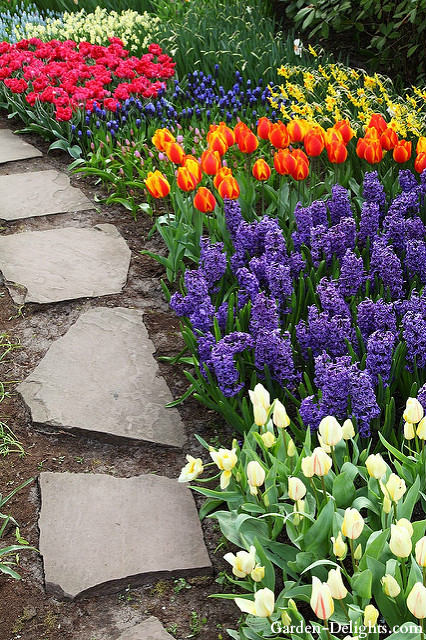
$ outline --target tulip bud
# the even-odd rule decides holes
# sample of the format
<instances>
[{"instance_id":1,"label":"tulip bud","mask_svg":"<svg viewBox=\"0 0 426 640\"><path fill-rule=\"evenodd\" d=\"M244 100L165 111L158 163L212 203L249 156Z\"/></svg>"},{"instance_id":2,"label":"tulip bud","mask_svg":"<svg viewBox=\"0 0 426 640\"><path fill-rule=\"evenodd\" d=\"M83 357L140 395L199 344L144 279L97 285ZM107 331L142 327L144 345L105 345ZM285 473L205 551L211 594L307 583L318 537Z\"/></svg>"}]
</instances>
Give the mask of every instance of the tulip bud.
<instances>
[{"instance_id":1,"label":"tulip bud","mask_svg":"<svg viewBox=\"0 0 426 640\"><path fill-rule=\"evenodd\" d=\"M295 613L299 613L296 603L291 597L288 601L288 608L289 608Z\"/></svg>"},{"instance_id":2,"label":"tulip bud","mask_svg":"<svg viewBox=\"0 0 426 640\"><path fill-rule=\"evenodd\" d=\"M210 451L210 456L217 466L221 471L229 471L233 469L237 463L238 459L236 453L236 448L229 450L221 448L217 451Z\"/></svg>"},{"instance_id":3,"label":"tulip bud","mask_svg":"<svg viewBox=\"0 0 426 640\"><path fill-rule=\"evenodd\" d=\"M288 443L287 449L287 453L288 457L293 457L296 455L297 451L296 447L294 443L293 439L290 439Z\"/></svg>"},{"instance_id":4,"label":"tulip bud","mask_svg":"<svg viewBox=\"0 0 426 640\"><path fill-rule=\"evenodd\" d=\"M285 611L284 610L281 616L281 621L284 627L288 627L290 626L292 622L291 618L287 612Z\"/></svg>"},{"instance_id":5,"label":"tulip bud","mask_svg":"<svg viewBox=\"0 0 426 640\"><path fill-rule=\"evenodd\" d=\"M244 613L248 613L255 616L265 618L269 617L274 613L275 605L275 599L274 592L267 587L256 592L254 598L254 602L243 598L235 598L234 600L236 604Z\"/></svg>"},{"instance_id":6,"label":"tulip bud","mask_svg":"<svg viewBox=\"0 0 426 640\"><path fill-rule=\"evenodd\" d=\"M199 458L196 459L189 455L186 456L187 463L182 469L179 477L177 482L189 482L197 478L203 471L203 464L201 459Z\"/></svg>"},{"instance_id":7,"label":"tulip bud","mask_svg":"<svg viewBox=\"0 0 426 640\"><path fill-rule=\"evenodd\" d=\"M301 500L297 500L294 505L293 510L294 512L298 512L293 517L293 522L295 526L298 526L302 520L304 516L300 514L305 512L305 502L302 498Z\"/></svg>"},{"instance_id":8,"label":"tulip bud","mask_svg":"<svg viewBox=\"0 0 426 640\"><path fill-rule=\"evenodd\" d=\"M309 478L313 477L314 473L313 460L312 456L308 456L304 458L303 457L301 464L302 471L304 476L308 478Z\"/></svg>"},{"instance_id":9,"label":"tulip bud","mask_svg":"<svg viewBox=\"0 0 426 640\"><path fill-rule=\"evenodd\" d=\"M295 501L300 500L306 495L306 488L303 482L299 478L295 477L290 477L288 480L288 492L290 499Z\"/></svg>"},{"instance_id":10,"label":"tulip bud","mask_svg":"<svg viewBox=\"0 0 426 640\"><path fill-rule=\"evenodd\" d=\"M416 424L421 421L424 416L424 410L422 406L419 401L415 398L407 398L406 407L403 416L404 421Z\"/></svg>"},{"instance_id":11,"label":"tulip bud","mask_svg":"<svg viewBox=\"0 0 426 640\"><path fill-rule=\"evenodd\" d=\"M387 466L385 462L380 454L372 454L368 456L365 464L370 477L373 477L377 479L381 479L385 475L387 470Z\"/></svg>"},{"instance_id":12,"label":"tulip bud","mask_svg":"<svg viewBox=\"0 0 426 640\"><path fill-rule=\"evenodd\" d=\"M331 451L331 447L324 442L320 434L318 433L317 437L318 437L319 444L322 450L329 454Z\"/></svg>"},{"instance_id":13,"label":"tulip bud","mask_svg":"<svg viewBox=\"0 0 426 640\"><path fill-rule=\"evenodd\" d=\"M343 540L341 532L340 531L337 537L337 538L332 537L331 539L333 546L333 552L336 558L340 560L344 559L346 555L347 551L347 545Z\"/></svg>"},{"instance_id":14,"label":"tulip bud","mask_svg":"<svg viewBox=\"0 0 426 640\"><path fill-rule=\"evenodd\" d=\"M264 426L267 421L267 413L265 409L262 405L256 403L253 407L254 421L257 426Z\"/></svg>"},{"instance_id":15,"label":"tulip bud","mask_svg":"<svg viewBox=\"0 0 426 640\"><path fill-rule=\"evenodd\" d=\"M266 433L261 434L261 438L266 448L270 448L271 447L276 443L276 439L273 433L269 431L264 432Z\"/></svg>"},{"instance_id":16,"label":"tulip bud","mask_svg":"<svg viewBox=\"0 0 426 640\"><path fill-rule=\"evenodd\" d=\"M420 567L426 567L426 536L424 536L417 542L415 548L416 560Z\"/></svg>"},{"instance_id":17,"label":"tulip bud","mask_svg":"<svg viewBox=\"0 0 426 640\"><path fill-rule=\"evenodd\" d=\"M342 428L336 418L332 416L327 416L320 421L319 428L319 432L321 436L324 443L329 446L332 447L339 443L343 437Z\"/></svg>"},{"instance_id":18,"label":"tulip bud","mask_svg":"<svg viewBox=\"0 0 426 640\"><path fill-rule=\"evenodd\" d=\"M254 546L250 546L249 552L245 551L239 551L236 555L232 553L228 553L224 556L224 560L228 562L232 567L232 571L235 576L239 578L244 578L248 575L254 570L256 562L256 550Z\"/></svg>"},{"instance_id":19,"label":"tulip bud","mask_svg":"<svg viewBox=\"0 0 426 640\"><path fill-rule=\"evenodd\" d=\"M364 520L359 511L355 509L347 508L345 511L344 519L342 525L342 534L347 537L353 540L358 538L361 534L363 530L364 526Z\"/></svg>"},{"instance_id":20,"label":"tulip bud","mask_svg":"<svg viewBox=\"0 0 426 640\"><path fill-rule=\"evenodd\" d=\"M290 420L283 404L277 399L274 402L274 407L272 416L274 424L277 428L281 428L284 429L288 427L290 423Z\"/></svg>"},{"instance_id":21,"label":"tulip bud","mask_svg":"<svg viewBox=\"0 0 426 640\"><path fill-rule=\"evenodd\" d=\"M265 472L261 465L256 461L250 461L247 466L246 470L248 481L250 488L250 493L255 496L258 493L257 488L263 484L265 479Z\"/></svg>"},{"instance_id":22,"label":"tulip bud","mask_svg":"<svg viewBox=\"0 0 426 640\"><path fill-rule=\"evenodd\" d=\"M420 582L416 582L407 598L407 606L410 612L418 619L422 619L426 618L426 587Z\"/></svg>"},{"instance_id":23,"label":"tulip bud","mask_svg":"<svg viewBox=\"0 0 426 640\"><path fill-rule=\"evenodd\" d=\"M312 577L312 592L310 601L310 605L316 616L322 620L327 620L334 614L334 604L329 585L327 583L323 583L315 576Z\"/></svg>"},{"instance_id":24,"label":"tulip bud","mask_svg":"<svg viewBox=\"0 0 426 640\"><path fill-rule=\"evenodd\" d=\"M416 432L417 436L422 440L426 440L426 418L424 417L419 423Z\"/></svg>"},{"instance_id":25,"label":"tulip bud","mask_svg":"<svg viewBox=\"0 0 426 640\"><path fill-rule=\"evenodd\" d=\"M372 605L370 604L365 607L364 614L364 618L363 622L365 627L370 628L370 629L376 625L379 615L379 611Z\"/></svg>"},{"instance_id":26,"label":"tulip bud","mask_svg":"<svg viewBox=\"0 0 426 640\"><path fill-rule=\"evenodd\" d=\"M354 552L354 556L353 556L356 561L360 560L362 556L362 547L359 543Z\"/></svg>"},{"instance_id":27,"label":"tulip bud","mask_svg":"<svg viewBox=\"0 0 426 640\"><path fill-rule=\"evenodd\" d=\"M391 500L386 496L385 495L383 502L383 511L385 514L389 514L391 510L392 506Z\"/></svg>"},{"instance_id":28,"label":"tulip bud","mask_svg":"<svg viewBox=\"0 0 426 640\"><path fill-rule=\"evenodd\" d=\"M263 579L265 575L265 567L263 566L256 566L251 572L251 577L253 581L257 582L261 582Z\"/></svg>"},{"instance_id":29,"label":"tulip bud","mask_svg":"<svg viewBox=\"0 0 426 640\"><path fill-rule=\"evenodd\" d=\"M355 432L352 420L348 419L346 420L345 420L342 426L342 435L344 440L348 440L353 438L355 436Z\"/></svg>"},{"instance_id":30,"label":"tulip bud","mask_svg":"<svg viewBox=\"0 0 426 640\"><path fill-rule=\"evenodd\" d=\"M408 440L414 439L415 435L415 431L414 426L413 424L409 422L405 422L404 425L404 431L403 429L405 439Z\"/></svg>"},{"instance_id":31,"label":"tulip bud","mask_svg":"<svg viewBox=\"0 0 426 640\"><path fill-rule=\"evenodd\" d=\"M408 533L410 537L412 537L414 532L413 527L411 523L408 519L404 518L402 518L397 521L396 526L401 527L403 527Z\"/></svg>"},{"instance_id":32,"label":"tulip bud","mask_svg":"<svg viewBox=\"0 0 426 640\"><path fill-rule=\"evenodd\" d=\"M327 583L330 589L331 595L333 599L341 600L345 598L348 592L344 584L342 579L340 567L335 568L337 569L332 569L329 571Z\"/></svg>"},{"instance_id":33,"label":"tulip bud","mask_svg":"<svg viewBox=\"0 0 426 640\"><path fill-rule=\"evenodd\" d=\"M402 497L406 491L406 486L405 481L395 474L393 472L389 477L385 487L384 493L394 502L398 502ZM383 485L382 488L383 491Z\"/></svg>"},{"instance_id":34,"label":"tulip bud","mask_svg":"<svg viewBox=\"0 0 426 640\"><path fill-rule=\"evenodd\" d=\"M409 533L406 528L392 524L391 527L391 536L389 544L390 549L392 553L396 556L400 558L406 558L410 555L412 548L412 544L411 537Z\"/></svg>"},{"instance_id":35,"label":"tulip bud","mask_svg":"<svg viewBox=\"0 0 426 640\"><path fill-rule=\"evenodd\" d=\"M381 580L381 585L382 583L384 593L389 597L394 598L398 596L401 591L401 589L398 583L394 577L390 574L386 574Z\"/></svg>"},{"instance_id":36,"label":"tulip bud","mask_svg":"<svg viewBox=\"0 0 426 640\"><path fill-rule=\"evenodd\" d=\"M331 468L332 464L332 459L328 455L320 446L314 449L312 456L314 475L322 476L327 475Z\"/></svg>"},{"instance_id":37,"label":"tulip bud","mask_svg":"<svg viewBox=\"0 0 426 640\"><path fill-rule=\"evenodd\" d=\"M265 410L268 411L270 407L270 395L268 391L264 387L261 383L257 383L254 390L249 390L249 396L251 401L253 405L259 404L264 407Z\"/></svg>"}]
</instances>

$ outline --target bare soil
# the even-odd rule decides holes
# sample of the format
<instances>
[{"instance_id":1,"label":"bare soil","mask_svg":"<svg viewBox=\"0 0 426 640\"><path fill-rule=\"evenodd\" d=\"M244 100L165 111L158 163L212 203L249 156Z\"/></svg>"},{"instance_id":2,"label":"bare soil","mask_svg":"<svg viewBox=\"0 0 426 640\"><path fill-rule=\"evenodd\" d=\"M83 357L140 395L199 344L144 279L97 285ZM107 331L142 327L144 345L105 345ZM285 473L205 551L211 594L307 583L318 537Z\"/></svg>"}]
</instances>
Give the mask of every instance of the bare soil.
<instances>
[{"instance_id":1,"label":"bare soil","mask_svg":"<svg viewBox=\"0 0 426 640\"><path fill-rule=\"evenodd\" d=\"M223 587L214 580L225 567L223 540L215 522L207 519L203 524L205 539L214 568L213 575L194 578L161 580L111 596L93 597L73 602L61 602L45 594L42 560L36 553L21 553L19 570L22 576L21 582L0 576L0 636L1 640L114 640L126 629L140 622L149 615L157 616L170 633L180 640L199 637L205 640L217 640L228 637L226 628L237 628L238 610L232 602L207 598L211 594L223 591ZM0 230L4 234L69 226L92 226L99 223L113 223L133 250L127 285L121 294L47 305L28 304L19 309L12 301L5 286L0 281L0 331L6 331L19 346L0 365L0 380L20 382L33 370L53 341L62 336L84 311L96 306L123 306L141 309L151 338L156 348L156 357L176 355L182 347L178 321L165 303L159 281L164 275L161 267L149 257L140 255L142 248L161 253L162 247L158 238L147 239L153 220L142 216L136 223L122 206L105 206L99 203L93 211L40 217L5 223ZM40 471L102 473L125 477L147 473L176 477L185 461L185 452L201 454L200 447L193 436L198 433L207 439L218 438L224 445L229 444L231 437L217 416L189 399L179 409L188 434L187 452L150 444L107 443L99 439L33 426L26 408L12 384L6 386L10 394L0 406L0 419L8 423L22 443L27 454L22 458L13 453L0 460L0 490L4 495L30 477L36 478ZM38 546L38 512L41 503L36 480L12 499L5 508L19 523L21 534L31 545ZM0 174L53 168L66 170L70 158L55 150L42 158L0 165ZM187 389L187 382L180 369L160 362L160 369L176 399ZM75 176L71 183L81 188L91 200L104 195L93 180ZM48 145L35 136L25 138L46 154ZM6 118L0 118L0 127L14 127ZM12 530L0 544L13 543Z\"/></svg>"}]
</instances>

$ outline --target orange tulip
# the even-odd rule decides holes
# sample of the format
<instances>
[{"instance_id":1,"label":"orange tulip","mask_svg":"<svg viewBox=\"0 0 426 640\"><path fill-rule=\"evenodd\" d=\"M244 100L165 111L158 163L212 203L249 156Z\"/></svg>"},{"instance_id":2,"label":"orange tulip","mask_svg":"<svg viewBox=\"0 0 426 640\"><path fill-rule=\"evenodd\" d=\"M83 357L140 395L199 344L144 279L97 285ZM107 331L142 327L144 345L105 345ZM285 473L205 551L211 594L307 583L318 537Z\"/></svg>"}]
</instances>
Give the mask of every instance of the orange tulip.
<instances>
[{"instance_id":1,"label":"orange tulip","mask_svg":"<svg viewBox=\"0 0 426 640\"><path fill-rule=\"evenodd\" d=\"M177 184L179 188L186 192L191 191L195 189L198 183L197 178L191 172L187 167L182 166L178 168L177 175Z\"/></svg>"},{"instance_id":2,"label":"orange tulip","mask_svg":"<svg viewBox=\"0 0 426 640\"><path fill-rule=\"evenodd\" d=\"M287 130L289 134L292 143L297 142L301 142L304 138L306 133L309 129L309 125L306 120L300 119L293 119L288 122L287 126Z\"/></svg>"},{"instance_id":3,"label":"orange tulip","mask_svg":"<svg viewBox=\"0 0 426 640\"><path fill-rule=\"evenodd\" d=\"M383 151L379 141L374 140L366 141L366 145L364 153L364 158L367 162L371 164L375 164L381 161L383 157Z\"/></svg>"},{"instance_id":4,"label":"orange tulip","mask_svg":"<svg viewBox=\"0 0 426 640\"><path fill-rule=\"evenodd\" d=\"M235 135L232 129L225 124L223 121L219 123L218 131L225 137L229 148L230 147L234 144L235 144Z\"/></svg>"},{"instance_id":5,"label":"orange tulip","mask_svg":"<svg viewBox=\"0 0 426 640\"><path fill-rule=\"evenodd\" d=\"M160 171L156 170L155 172L149 172L144 182L150 194L155 198L162 198L167 196L170 191L170 185L167 179Z\"/></svg>"},{"instance_id":6,"label":"orange tulip","mask_svg":"<svg viewBox=\"0 0 426 640\"><path fill-rule=\"evenodd\" d=\"M416 153L419 154L423 152L426 152L426 137L420 136L422 137L419 137L416 147Z\"/></svg>"},{"instance_id":7,"label":"orange tulip","mask_svg":"<svg viewBox=\"0 0 426 640\"><path fill-rule=\"evenodd\" d=\"M239 142L239 138L242 132L248 130L249 128L244 122L240 121L235 125L234 130L235 141L238 143Z\"/></svg>"},{"instance_id":8,"label":"orange tulip","mask_svg":"<svg viewBox=\"0 0 426 640\"><path fill-rule=\"evenodd\" d=\"M213 211L216 205L216 200L212 192L208 188L204 187L199 187L195 196L193 202L195 208L203 213L208 213Z\"/></svg>"},{"instance_id":9,"label":"orange tulip","mask_svg":"<svg viewBox=\"0 0 426 640\"><path fill-rule=\"evenodd\" d=\"M213 151L217 151L221 157L224 155L228 149L228 144L226 139L224 135L223 135L218 128L208 139L209 144L209 148Z\"/></svg>"},{"instance_id":10,"label":"orange tulip","mask_svg":"<svg viewBox=\"0 0 426 640\"><path fill-rule=\"evenodd\" d=\"M255 134L249 129L240 132L238 142L238 146L241 152L246 153L251 153L257 149L259 142Z\"/></svg>"},{"instance_id":11,"label":"orange tulip","mask_svg":"<svg viewBox=\"0 0 426 640\"><path fill-rule=\"evenodd\" d=\"M201 167L202 171L208 175L215 175L221 167L221 160L220 156L218 152L208 149L203 152L201 158Z\"/></svg>"},{"instance_id":12,"label":"orange tulip","mask_svg":"<svg viewBox=\"0 0 426 640\"><path fill-rule=\"evenodd\" d=\"M217 189L220 183L225 177L232 176L232 171L229 167L225 166L221 167L215 176L214 181L214 185Z\"/></svg>"},{"instance_id":13,"label":"orange tulip","mask_svg":"<svg viewBox=\"0 0 426 640\"><path fill-rule=\"evenodd\" d=\"M339 120L341 121L337 121L334 125L334 128L338 130L341 134L343 138L343 141L345 145L351 140L354 135L354 132L350 125L350 122L347 120Z\"/></svg>"},{"instance_id":14,"label":"orange tulip","mask_svg":"<svg viewBox=\"0 0 426 640\"><path fill-rule=\"evenodd\" d=\"M218 189L220 196L225 199L236 199L240 196L240 191L238 183L233 176L227 176L219 183Z\"/></svg>"},{"instance_id":15,"label":"orange tulip","mask_svg":"<svg viewBox=\"0 0 426 640\"><path fill-rule=\"evenodd\" d=\"M170 142L165 144L165 151L167 156L169 160L175 164L182 164L185 156L185 152L183 148L179 143L175 142Z\"/></svg>"},{"instance_id":16,"label":"orange tulip","mask_svg":"<svg viewBox=\"0 0 426 640\"><path fill-rule=\"evenodd\" d=\"M269 139L272 145L279 149L282 149L288 147L290 143L290 137L286 127L282 121L277 122L272 124L269 133Z\"/></svg>"},{"instance_id":17,"label":"orange tulip","mask_svg":"<svg viewBox=\"0 0 426 640\"><path fill-rule=\"evenodd\" d=\"M296 161L295 167L290 174L294 179L298 181L303 180L308 176L309 172L309 163L299 156L299 157L295 156L295 163Z\"/></svg>"},{"instance_id":18,"label":"orange tulip","mask_svg":"<svg viewBox=\"0 0 426 640\"><path fill-rule=\"evenodd\" d=\"M394 149L398 142L398 137L396 133L393 129L388 127L380 136L380 141L382 148L388 151Z\"/></svg>"},{"instance_id":19,"label":"orange tulip","mask_svg":"<svg viewBox=\"0 0 426 640\"><path fill-rule=\"evenodd\" d=\"M296 166L296 160L295 158L288 149L281 149L274 154L274 166L276 171L281 175L288 175L292 173Z\"/></svg>"},{"instance_id":20,"label":"orange tulip","mask_svg":"<svg viewBox=\"0 0 426 640\"><path fill-rule=\"evenodd\" d=\"M154 134L152 138L152 142L156 148L160 151L164 151L166 143L175 142L175 138L171 132L166 128L157 129Z\"/></svg>"},{"instance_id":21,"label":"orange tulip","mask_svg":"<svg viewBox=\"0 0 426 640\"><path fill-rule=\"evenodd\" d=\"M398 144L395 147L393 151L393 157L396 162L400 163L404 163L408 161L411 157L412 151L412 145L411 141L399 140Z\"/></svg>"},{"instance_id":22,"label":"orange tulip","mask_svg":"<svg viewBox=\"0 0 426 640\"><path fill-rule=\"evenodd\" d=\"M374 127L381 135L386 129L387 127L387 124L382 115L378 114L372 114L368 126L368 128Z\"/></svg>"},{"instance_id":23,"label":"orange tulip","mask_svg":"<svg viewBox=\"0 0 426 640\"><path fill-rule=\"evenodd\" d=\"M186 155L183 160L182 165L183 166L189 169L189 170L196 178L198 183L202 180L202 173L200 165L198 160L194 156L190 155Z\"/></svg>"},{"instance_id":24,"label":"orange tulip","mask_svg":"<svg viewBox=\"0 0 426 640\"><path fill-rule=\"evenodd\" d=\"M319 128L313 128L308 131L305 136L304 141L304 147L306 152L308 156L315 157L319 156L322 152L324 148L324 136L322 132Z\"/></svg>"},{"instance_id":25,"label":"orange tulip","mask_svg":"<svg viewBox=\"0 0 426 640\"><path fill-rule=\"evenodd\" d=\"M267 140L268 140L269 136L269 133L272 123L267 117L262 117L258 120L257 127L257 135L260 139Z\"/></svg>"},{"instance_id":26,"label":"orange tulip","mask_svg":"<svg viewBox=\"0 0 426 640\"><path fill-rule=\"evenodd\" d=\"M306 154L300 149L294 149L292 152L292 156L297 159L299 159L303 161L307 164L309 165L309 160Z\"/></svg>"},{"instance_id":27,"label":"orange tulip","mask_svg":"<svg viewBox=\"0 0 426 640\"><path fill-rule=\"evenodd\" d=\"M260 181L264 181L268 180L271 175L271 170L268 164L263 158L259 158L254 164L252 169L252 173L255 179Z\"/></svg>"},{"instance_id":28,"label":"orange tulip","mask_svg":"<svg viewBox=\"0 0 426 640\"><path fill-rule=\"evenodd\" d=\"M426 152L420 152L417 156L415 160L414 166L415 170L419 173L422 173L426 168Z\"/></svg>"},{"instance_id":29,"label":"orange tulip","mask_svg":"<svg viewBox=\"0 0 426 640\"><path fill-rule=\"evenodd\" d=\"M365 150L367 146L367 143L364 138L359 138L357 142L356 151L358 157L364 159L365 154Z\"/></svg>"},{"instance_id":30,"label":"orange tulip","mask_svg":"<svg viewBox=\"0 0 426 640\"><path fill-rule=\"evenodd\" d=\"M326 146L332 143L333 142L339 142L344 143L343 135L342 134L340 130L333 127L326 129L326 131L324 137Z\"/></svg>"},{"instance_id":31,"label":"orange tulip","mask_svg":"<svg viewBox=\"0 0 426 640\"><path fill-rule=\"evenodd\" d=\"M348 153L345 144L335 141L328 145L327 146L327 152L328 158L331 163L342 163L346 161Z\"/></svg>"}]
</instances>

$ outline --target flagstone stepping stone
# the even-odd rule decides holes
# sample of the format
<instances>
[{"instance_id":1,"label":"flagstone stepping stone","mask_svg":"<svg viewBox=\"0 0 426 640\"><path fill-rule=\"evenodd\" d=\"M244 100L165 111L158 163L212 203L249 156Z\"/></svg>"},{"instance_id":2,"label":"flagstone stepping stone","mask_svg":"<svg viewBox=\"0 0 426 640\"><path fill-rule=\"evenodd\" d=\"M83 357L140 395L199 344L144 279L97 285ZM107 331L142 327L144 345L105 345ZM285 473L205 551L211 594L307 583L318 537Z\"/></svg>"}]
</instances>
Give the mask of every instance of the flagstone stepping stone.
<instances>
[{"instance_id":1,"label":"flagstone stepping stone","mask_svg":"<svg viewBox=\"0 0 426 640\"><path fill-rule=\"evenodd\" d=\"M173 637L168 633L165 630L158 619L152 616L140 624L128 629L119 636L118 640L173 640Z\"/></svg>"},{"instance_id":2,"label":"flagstone stepping stone","mask_svg":"<svg viewBox=\"0 0 426 640\"><path fill-rule=\"evenodd\" d=\"M42 153L37 149L16 135L12 133L12 131L8 129L0 129L0 163L37 157L41 157Z\"/></svg>"},{"instance_id":3,"label":"flagstone stepping stone","mask_svg":"<svg viewBox=\"0 0 426 640\"><path fill-rule=\"evenodd\" d=\"M190 490L175 480L155 475L145 475L129 478L121 478L100 474L83 474L42 472L40 476L41 508L39 519L40 540L39 549L43 557L46 591L56 597L67 599L118 592L129 585L136 586L153 579L207 573L211 567L195 503Z\"/></svg>"},{"instance_id":4,"label":"flagstone stepping stone","mask_svg":"<svg viewBox=\"0 0 426 640\"><path fill-rule=\"evenodd\" d=\"M0 176L0 219L11 220L75 211L92 209L93 205L80 190L71 186L69 178L66 174L55 170L39 171L13 174Z\"/></svg>"},{"instance_id":5,"label":"flagstone stepping stone","mask_svg":"<svg viewBox=\"0 0 426 640\"><path fill-rule=\"evenodd\" d=\"M24 232L0 237L0 268L14 302L20 305L27 302L40 303L49 303L85 297L96 297L120 292L126 283L131 253L126 243L113 224L99 224L92 228L79 228L71 227L40 231Z\"/></svg>"},{"instance_id":6,"label":"flagstone stepping stone","mask_svg":"<svg viewBox=\"0 0 426 640\"><path fill-rule=\"evenodd\" d=\"M54 342L36 368L17 388L31 412L33 422L73 431L80 429L112 437L120 437L163 444L181 448L185 441L184 428L177 409L166 409L165 405L173 399L165 381L159 373L158 365L153 356L155 349L144 324L142 312L133 308L93 308L83 314L64 336Z\"/></svg>"}]
</instances>

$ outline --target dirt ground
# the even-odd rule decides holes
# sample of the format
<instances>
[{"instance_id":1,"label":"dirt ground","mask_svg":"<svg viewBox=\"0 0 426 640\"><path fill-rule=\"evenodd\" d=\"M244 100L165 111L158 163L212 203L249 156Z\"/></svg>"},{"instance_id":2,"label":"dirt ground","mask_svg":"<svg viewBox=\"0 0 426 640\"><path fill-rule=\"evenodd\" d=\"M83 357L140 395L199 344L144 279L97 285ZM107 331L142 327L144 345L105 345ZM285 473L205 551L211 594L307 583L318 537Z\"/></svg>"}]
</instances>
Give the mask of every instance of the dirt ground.
<instances>
[{"instance_id":1,"label":"dirt ground","mask_svg":"<svg viewBox=\"0 0 426 640\"><path fill-rule=\"evenodd\" d=\"M158 580L111 596L93 597L74 602L59 602L44 592L42 559L36 554L27 552L20 555L21 582L0 576L0 640L116 640L120 633L151 615L157 616L169 632L179 640L198 637L204 640L217 640L228 637L225 629L237 627L238 610L233 603L207 597L224 589L214 581L225 566L222 555L227 551L215 522L207 520L203 525L206 542L214 568L212 575L185 579L177 577ZM84 311L96 306L123 306L141 309L158 357L176 355L182 346L177 319L165 303L160 287L161 267L148 257L138 254L141 249L161 250L158 238L146 239L153 221L143 216L136 223L125 210L119 206L96 205L96 210L81 213L54 215L6 223L1 228L2 234L69 226L90 226L100 223L113 223L132 249L132 259L127 284L122 294L47 305L28 304L22 310L14 304L5 286L0 282L0 331L6 331L12 339L20 344L0 365L0 380L19 382L31 372L54 340L63 335ZM100 439L34 427L19 395L13 393L14 384L6 388L11 394L0 406L0 419L8 423L22 443L27 454L23 459L12 453L0 460L0 491L4 495L30 477L36 478L40 471L104 473L125 477L152 472L171 477L177 477L187 452L202 454L193 434L198 433L208 440L216 437L226 446L232 439L217 416L190 400L178 408L189 435L185 452L149 444L105 443ZM36 480L12 499L4 509L18 521L22 536L34 546L38 544L38 514L40 499ZM0 174L52 168L65 170L70 159L56 151L42 158L0 165ZM160 368L175 399L185 391L188 383L179 368L160 363ZM77 176L72 178L72 184L81 188L91 199L102 191L93 181ZM45 152L48 145L31 135L27 140ZM14 127L8 120L0 118L0 127ZM2 541L2 546L14 540L10 532Z\"/></svg>"}]
</instances>

